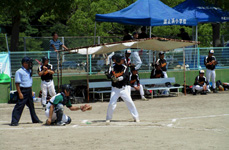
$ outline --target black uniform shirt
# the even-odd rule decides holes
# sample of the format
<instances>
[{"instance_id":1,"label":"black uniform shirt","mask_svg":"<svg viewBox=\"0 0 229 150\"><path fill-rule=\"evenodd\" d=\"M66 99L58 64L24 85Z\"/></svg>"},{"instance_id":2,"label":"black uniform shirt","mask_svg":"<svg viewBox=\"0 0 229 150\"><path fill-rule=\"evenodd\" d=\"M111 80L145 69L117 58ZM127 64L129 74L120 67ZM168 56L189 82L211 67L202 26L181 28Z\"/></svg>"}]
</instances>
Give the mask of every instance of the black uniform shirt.
<instances>
[{"instance_id":1,"label":"black uniform shirt","mask_svg":"<svg viewBox=\"0 0 229 150\"><path fill-rule=\"evenodd\" d=\"M207 69L214 70L215 69L215 65L211 64L213 65L207 65L207 63L212 62L210 61L215 60L216 62L216 60L215 56L210 57L206 56L204 60L204 63Z\"/></svg>"},{"instance_id":2,"label":"black uniform shirt","mask_svg":"<svg viewBox=\"0 0 229 150\"><path fill-rule=\"evenodd\" d=\"M161 68L160 70L153 69L151 72L151 74L150 78L164 78L164 74Z\"/></svg>"},{"instance_id":3,"label":"black uniform shirt","mask_svg":"<svg viewBox=\"0 0 229 150\"><path fill-rule=\"evenodd\" d=\"M53 75L49 73L45 74L44 73L41 77L41 80L46 81L44 80L48 81L46 80L52 80L53 79ZM53 66L50 64L49 64L45 66L47 67L47 68L51 70L53 70ZM41 65L38 69L38 73L42 71L43 71L43 65Z\"/></svg>"},{"instance_id":4,"label":"black uniform shirt","mask_svg":"<svg viewBox=\"0 0 229 150\"><path fill-rule=\"evenodd\" d=\"M167 71L166 67L166 63L167 64L165 59L158 59L157 61L161 66L162 71ZM162 67L163 64L164 67Z\"/></svg>"},{"instance_id":5,"label":"black uniform shirt","mask_svg":"<svg viewBox=\"0 0 229 150\"><path fill-rule=\"evenodd\" d=\"M139 74L138 76L138 74L134 75L133 75L131 72L129 77L130 79L130 86L134 87L134 85L140 86Z\"/></svg>"},{"instance_id":6,"label":"black uniform shirt","mask_svg":"<svg viewBox=\"0 0 229 150\"><path fill-rule=\"evenodd\" d=\"M195 79L194 85L198 85L202 86L206 83L208 86L209 84L205 76L201 77L198 75Z\"/></svg>"},{"instance_id":7,"label":"black uniform shirt","mask_svg":"<svg viewBox=\"0 0 229 150\"><path fill-rule=\"evenodd\" d=\"M118 88L122 88L122 87L127 85L129 81L129 76L127 68L123 63L123 65L119 65L115 64L109 68L109 74L107 75L108 79L111 79L112 76L115 76L117 78L123 76L123 80L121 81L113 82L112 80L112 86Z\"/></svg>"}]
</instances>

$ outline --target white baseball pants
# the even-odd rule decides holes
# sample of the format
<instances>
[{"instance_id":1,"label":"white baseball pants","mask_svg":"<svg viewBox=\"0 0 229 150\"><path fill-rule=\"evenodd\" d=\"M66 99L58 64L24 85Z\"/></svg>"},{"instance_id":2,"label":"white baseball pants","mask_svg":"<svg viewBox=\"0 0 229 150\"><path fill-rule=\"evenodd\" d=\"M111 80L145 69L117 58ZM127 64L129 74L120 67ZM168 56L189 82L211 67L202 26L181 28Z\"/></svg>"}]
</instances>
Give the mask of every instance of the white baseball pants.
<instances>
[{"instance_id":1,"label":"white baseball pants","mask_svg":"<svg viewBox=\"0 0 229 150\"><path fill-rule=\"evenodd\" d=\"M139 91L142 98L144 95L144 90L142 85L140 83L140 90ZM136 89L135 88L130 86L130 94L131 92L132 91L136 91ZM137 85L136 84L136 86L137 86Z\"/></svg>"},{"instance_id":2,"label":"white baseball pants","mask_svg":"<svg viewBox=\"0 0 229 150\"><path fill-rule=\"evenodd\" d=\"M207 69L206 72L206 77L209 83L210 83L210 78L212 82L212 86L214 90L216 88L216 84L215 81L216 75L215 70L213 70Z\"/></svg>"},{"instance_id":3,"label":"white baseball pants","mask_svg":"<svg viewBox=\"0 0 229 150\"><path fill-rule=\"evenodd\" d=\"M167 72L165 71L163 71L164 77L164 78L168 78Z\"/></svg>"},{"instance_id":4,"label":"white baseball pants","mask_svg":"<svg viewBox=\"0 0 229 150\"><path fill-rule=\"evenodd\" d=\"M45 105L46 105L47 92L49 92L49 93L51 97L55 95L56 95L55 88L54 89L54 84L53 80L52 80L48 82L44 81L41 82L42 96L42 104Z\"/></svg>"},{"instance_id":5,"label":"white baseball pants","mask_svg":"<svg viewBox=\"0 0 229 150\"><path fill-rule=\"evenodd\" d=\"M129 93L129 87L127 86L124 87L120 89L115 87L112 87L111 95L110 97L110 101L108 106L106 120L111 120L113 115L113 113L116 107L118 98L121 97L123 99L127 106L130 112L134 119L139 119L139 115L135 106Z\"/></svg>"},{"instance_id":6,"label":"white baseball pants","mask_svg":"<svg viewBox=\"0 0 229 150\"><path fill-rule=\"evenodd\" d=\"M203 86L197 85L193 85L192 90L193 88L193 92L195 90L199 91L203 91ZM207 85L207 91L209 89L209 85Z\"/></svg>"},{"instance_id":7,"label":"white baseball pants","mask_svg":"<svg viewBox=\"0 0 229 150\"><path fill-rule=\"evenodd\" d=\"M67 121L68 123L68 116L64 114L63 114L62 118L62 122L66 123ZM52 117L52 122L55 122L57 119L56 113L54 111ZM46 117L49 118L49 113L50 109L47 109L45 112Z\"/></svg>"}]
</instances>

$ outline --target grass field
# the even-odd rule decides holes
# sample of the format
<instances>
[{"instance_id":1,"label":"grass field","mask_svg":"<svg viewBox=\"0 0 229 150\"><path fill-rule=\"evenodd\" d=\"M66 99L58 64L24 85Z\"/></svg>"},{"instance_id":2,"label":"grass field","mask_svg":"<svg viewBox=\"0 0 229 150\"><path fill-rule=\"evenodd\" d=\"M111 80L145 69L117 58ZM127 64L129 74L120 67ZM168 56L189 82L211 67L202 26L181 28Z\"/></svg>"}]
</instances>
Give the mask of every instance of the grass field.
<instances>
[{"instance_id":1,"label":"grass field","mask_svg":"<svg viewBox=\"0 0 229 150\"><path fill-rule=\"evenodd\" d=\"M47 126L40 124L32 124L28 108L25 108L18 127L13 127L9 126L11 119L11 115L14 105L12 104L0 104L0 150L28 150L32 149L35 150L67 149L76 150L80 149L95 150L183 150L229 150L229 92L227 91L215 94L201 95L194 96L190 95L185 96L181 94L179 97L164 97L151 99L147 101L136 100L135 103L139 113L141 122L137 123L134 122L124 102L118 102L117 107L114 113L114 119L110 124L105 123L106 110L108 103L104 102L91 103L93 110L86 112L72 112L66 108L64 113L72 117L72 124L63 127L53 126ZM37 114L42 121L47 120L39 103L35 104Z\"/></svg>"}]
</instances>

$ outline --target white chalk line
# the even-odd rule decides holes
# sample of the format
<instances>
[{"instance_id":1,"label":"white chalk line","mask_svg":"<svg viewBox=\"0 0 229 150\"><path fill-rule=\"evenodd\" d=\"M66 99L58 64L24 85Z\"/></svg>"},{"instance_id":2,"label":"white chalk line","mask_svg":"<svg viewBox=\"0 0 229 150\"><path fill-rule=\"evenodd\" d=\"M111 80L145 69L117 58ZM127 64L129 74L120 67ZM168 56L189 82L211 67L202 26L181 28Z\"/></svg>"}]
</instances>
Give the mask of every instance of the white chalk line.
<instances>
[{"instance_id":1,"label":"white chalk line","mask_svg":"<svg viewBox=\"0 0 229 150\"><path fill-rule=\"evenodd\" d=\"M48 129L59 129L78 128L111 128L130 127L134 127L153 128L160 128L165 127L181 129L191 129L188 127L176 127L172 124L174 123L178 120L196 119L203 118L211 118L216 117L229 116L229 114L224 114L220 115L213 115L205 116L187 117L179 118L169 119L172 123L167 124L163 124L148 122L141 122L137 123L133 122L112 122L108 124L104 122L99 122L97 123L102 123L107 125L93 125L94 123L88 120L83 120L80 122L86 125L78 125L56 126L52 126L34 127L14 127L4 128L0 128L0 130L20 130L29 129L33 130ZM195 128L195 130L202 130L207 131L211 130L216 131L223 131L220 129L203 129ZM1 122L9 122L7 121L0 121ZM91 124L87 124L88 122L93 123Z\"/></svg>"},{"instance_id":2,"label":"white chalk line","mask_svg":"<svg viewBox=\"0 0 229 150\"><path fill-rule=\"evenodd\" d=\"M225 116L229 116L229 114L222 114L220 115L214 115L202 116L190 117L176 118L172 119L171 122L173 123L168 124L167 123L167 127L173 127L174 125L172 124L174 123L178 120L186 120L193 119L208 118L212 118Z\"/></svg>"}]
</instances>

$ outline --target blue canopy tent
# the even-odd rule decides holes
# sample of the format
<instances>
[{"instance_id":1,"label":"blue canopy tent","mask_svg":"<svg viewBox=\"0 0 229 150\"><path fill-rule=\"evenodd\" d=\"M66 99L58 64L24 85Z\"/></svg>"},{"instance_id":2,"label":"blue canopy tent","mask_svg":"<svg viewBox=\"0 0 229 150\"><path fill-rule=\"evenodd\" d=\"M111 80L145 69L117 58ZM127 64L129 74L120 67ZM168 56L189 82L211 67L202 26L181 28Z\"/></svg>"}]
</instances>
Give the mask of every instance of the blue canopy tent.
<instances>
[{"instance_id":1,"label":"blue canopy tent","mask_svg":"<svg viewBox=\"0 0 229 150\"><path fill-rule=\"evenodd\" d=\"M213 5L207 3L203 0L187 0L174 7L174 9L184 14L185 15L190 16L197 19L198 23L202 23L219 22L228 22L229 20L229 12L225 11L224 11L220 8Z\"/></svg>"},{"instance_id":2,"label":"blue canopy tent","mask_svg":"<svg viewBox=\"0 0 229 150\"><path fill-rule=\"evenodd\" d=\"M115 22L125 24L127 24L145 26L156 26L177 25L197 26L197 21L195 18L184 15L181 13L166 5L159 0L139 0L124 9L112 13L104 14L96 14L96 19L94 20L101 22ZM95 36L96 34L96 23L95 25ZM150 37L151 35L151 30L150 32Z\"/></svg>"},{"instance_id":3,"label":"blue canopy tent","mask_svg":"<svg viewBox=\"0 0 229 150\"><path fill-rule=\"evenodd\" d=\"M220 8L208 3L203 0L187 0L174 7L174 9L184 14L184 15L192 17L197 19L198 23L211 23L216 22L214 23L221 22L228 22L229 20L229 12L225 11L224 11ZM198 36L197 25L196 27L196 42L198 38Z\"/></svg>"}]
</instances>

